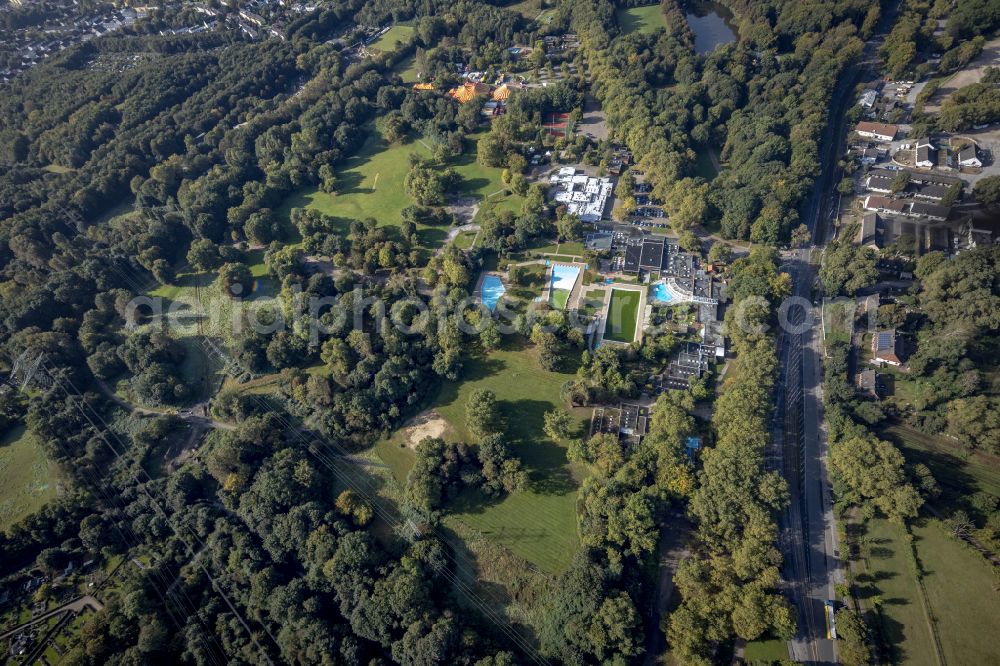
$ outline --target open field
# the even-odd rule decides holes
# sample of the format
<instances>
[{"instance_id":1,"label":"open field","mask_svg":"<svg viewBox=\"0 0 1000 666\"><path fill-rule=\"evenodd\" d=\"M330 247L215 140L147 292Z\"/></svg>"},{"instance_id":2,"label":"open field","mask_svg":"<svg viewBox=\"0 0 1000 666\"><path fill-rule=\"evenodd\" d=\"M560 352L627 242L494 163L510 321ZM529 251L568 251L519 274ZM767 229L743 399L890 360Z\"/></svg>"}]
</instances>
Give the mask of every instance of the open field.
<instances>
[{"instance_id":1,"label":"open field","mask_svg":"<svg viewBox=\"0 0 1000 666\"><path fill-rule=\"evenodd\" d=\"M337 173L338 193L327 194L314 187L305 188L289 196L278 211L285 218L290 216L291 209L297 207L317 210L333 218L339 233L346 234L352 220L374 218L382 226L399 227L402 221L401 211L414 203L405 191L404 182L409 169L409 155L415 153L423 157L431 157L430 147L422 138L403 143L389 144L376 130L369 137L358 153L347 161ZM473 136L465 153L449 165L461 176L462 181L457 194L480 201L480 210L491 207L516 211L520 209L522 198L506 194L500 179L501 169L481 166L476 160L477 136ZM440 247L447 237L447 229L439 226L418 225L418 237L421 245L429 249Z\"/></svg>"},{"instance_id":2,"label":"open field","mask_svg":"<svg viewBox=\"0 0 1000 666\"><path fill-rule=\"evenodd\" d=\"M398 24L392 26L386 33L370 46L373 49L385 52L390 52L395 50L397 42L406 42L410 40L415 32L415 28L411 26L402 24Z\"/></svg>"},{"instance_id":3,"label":"open field","mask_svg":"<svg viewBox=\"0 0 1000 666\"><path fill-rule=\"evenodd\" d=\"M659 4L654 4L640 7L620 8L616 11L617 22L626 34L638 31L649 34L654 32L661 28L668 28L666 20Z\"/></svg>"},{"instance_id":4,"label":"open field","mask_svg":"<svg viewBox=\"0 0 1000 666\"><path fill-rule=\"evenodd\" d=\"M945 494L942 499L946 501L970 495L982 490L1000 498L1000 465L986 456L968 452L955 442L946 438L926 434L902 424L887 427L880 435L889 439L901 449L909 463L926 463Z\"/></svg>"},{"instance_id":5,"label":"open field","mask_svg":"<svg viewBox=\"0 0 1000 666\"><path fill-rule=\"evenodd\" d=\"M412 55L402 59L395 67L394 70L401 78L403 83L410 84L419 82L420 78L418 74L415 56Z\"/></svg>"},{"instance_id":6,"label":"open field","mask_svg":"<svg viewBox=\"0 0 1000 666\"><path fill-rule=\"evenodd\" d=\"M932 638L920 602L920 591L912 570L903 539L904 533L902 528L882 519L867 522L870 543L870 574L874 579L874 589L867 596L879 595L882 600L883 631L887 640L894 647L893 662L911 664L915 666L937 666Z\"/></svg>"},{"instance_id":7,"label":"open field","mask_svg":"<svg viewBox=\"0 0 1000 666\"><path fill-rule=\"evenodd\" d=\"M523 268L525 274L524 285L519 285L511 284L508 288L507 296L516 298L525 301L529 301L541 295L546 283L546 266L540 264L527 264Z\"/></svg>"},{"instance_id":8,"label":"open field","mask_svg":"<svg viewBox=\"0 0 1000 666\"><path fill-rule=\"evenodd\" d=\"M767 663L782 662L788 661L789 658L787 646L787 642L776 639L759 639L745 644L744 653L745 659L750 662L758 661Z\"/></svg>"},{"instance_id":9,"label":"open field","mask_svg":"<svg viewBox=\"0 0 1000 666\"><path fill-rule=\"evenodd\" d=\"M913 530L922 567L926 572L925 587L941 639L946 664L1000 664L1000 647L994 638L1000 634L1000 592L997 588L997 582L984 559L947 535L936 520L915 526Z\"/></svg>"},{"instance_id":10,"label":"open field","mask_svg":"<svg viewBox=\"0 0 1000 666\"><path fill-rule=\"evenodd\" d=\"M551 243L537 247L529 247L528 249L532 252L545 255L561 255L582 256L585 250L583 243L578 241L570 241L572 242Z\"/></svg>"},{"instance_id":11,"label":"open field","mask_svg":"<svg viewBox=\"0 0 1000 666\"><path fill-rule=\"evenodd\" d=\"M12 427L0 437L0 531L5 530L20 520L38 510L56 495L55 484L49 464L33 437L26 432L25 426L19 424Z\"/></svg>"},{"instance_id":12,"label":"open field","mask_svg":"<svg viewBox=\"0 0 1000 666\"><path fill-rule=\"evenodd\" d=\"M486 133L478 133L466 137L467 143L465 152L450 164L462 179L458 194L476 199L480 206L479 212L492 209L498 211L509 210L515 213L519 212L523 202L523 198L508 192L501 180L502 169L484 166L478 163L476 156L478 141Z\"/></svg>"},{"instance_id":13,"label":"open field","mask_svg":"<svg viewBox=\"0 0 1000 666\"><path fill-rule=\"evenodd\" d=\"M856 303L853 299L839 300L828 299L824 301L822 309L823 332L825 341L828 345L835 342L850 343L857 309Z\"/></svg>"},{"instance_id":14,"label":"open field","mask_svg":"<svg viewBox=\"0 0 1000 666\"><path fill-rule=\"evenodd\" d=\"M476 491L466 491L451 508L454 518L546 572L554 573L565 569L579 545L576 526L576 502L578 486L585 470L567 462L565 443L552 441L542 434L544 411L564 407L559 394L564 383L574 376L569 373L553 373L540 369L532 351L524 348L520 342L508 340L505 348L484 356L477 356L466 362L462 380L445 382L429 406L450 425L444 437L450 440L474 441L465 428L465 409L469 394L479 387L496 392L506 423L505 431L514 450L524 463L530 475L529 488L496 501L485 497ZM414 457L400 431L376 445L375 452L391 468L396 479L403 483ZM574 412L581 433L587 415Z\"/></svg>"},{"instance_id":15,"label":"open field","mask_svg":"<svg viewBox=\"0 0 1000 666\"><path fill-rule=\"evenodd\" d=\"M709 153L714 149L710 148L703 148L697 151L695 167L695 175L703 178L708 181L712 181L718 174L712 155Z\"/></svg>"},{"instance_id":16,"label":"open field","mask_svg":"<svg viewBox=\"0 0 1000 666\"><path fill-rule=\"evenodd\" d=\"M917 555L924 573L923 583L935 627L940 640L946 663L961 664L999 663L1000 647L990 638L1000 632L1000 597L996 579L984 559L946 534L936 520L920 519L912 527ZM880 519L868 522L874 591L883 600L884 627L889 639L894 645L894 662L899 663L936 665L936 661L931 631L921 606L919 585L910 564L903 529Z\"/></svg>"},{"instance_id":17,"label":"open field","mask_svg":"<svg viewBox=\"0 0 1000 666\"><path fill-rule=\"evenodd\" d=\"M474 231L465 231L456 236L453 242L458 249L466 250L472 248L478 232Z\"/></svg>"},{"instance_id":18,"label":"open field","mask_svg":"<svg viewBox=\"0 0 1000 666\"><path fill-rule=\"evenodd\" d=\"M404 188L404 179L409 170L408 156L413 152L423 157L430 157L430 151L422 142L414 141L406 143L388 144L379 132L373 131L357 154L349 159L337 172L338 192L330 195L313 187L301 189L289 197L278 211L284 217L289 217L292 207L314 209L333 218L340 233L346 235L351 221L372 217L382 226L400 227L401 211L412 203ZM438 247L446 236L446 228L417 228L421 243L429 247Z\"/></svg>"},{"instance_id":19,"label":"open field","mask_svg":"<svg viewBox=\"0 0 1000 666\"><path fill-rule=\"evenodd\" d=\"M944 101L960 88L979 82L982 78L987 67L1000 65L1000 39L995 39L985 43L982 53L971 61L967 65L947 79L930 98L924 105L924 112L935 113L939 111Z\"/></svg>"},{"instance_id":20,"label":"open field","mask_svg":"<svg viewBox=\"0 0 1000 666\"><path fill-rule=\"evenodd\" d=\"M613 341L630 343L634 340L638 323L638 312L641 295L639 291L619 289L612 289L608 312L607 327L604 334L604 338Z\"/></svg>"}]
</instances>

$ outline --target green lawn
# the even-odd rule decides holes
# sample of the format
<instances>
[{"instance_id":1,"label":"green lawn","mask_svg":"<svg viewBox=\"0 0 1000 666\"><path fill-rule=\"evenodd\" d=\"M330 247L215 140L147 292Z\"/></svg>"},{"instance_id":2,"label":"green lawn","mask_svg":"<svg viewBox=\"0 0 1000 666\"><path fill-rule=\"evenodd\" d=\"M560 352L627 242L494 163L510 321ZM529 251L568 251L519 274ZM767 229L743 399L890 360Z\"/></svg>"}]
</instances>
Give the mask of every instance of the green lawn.
<instances>
[{"instance_id":1,"label":"green lawn","mask_svg":"<svg viewBox=\"0 0 1000 666\"><path fill-rule=\"evenodd\" d=\"M871 574L875 579L875 588L863 596L879 595L883 603L883 629L887 639L894 647L894 663L903 663L915 666L937 666L932 640L919 597L920 591L909 562L902 528L883 519L868 521L868 536L871 541Z\"/></svg>"},{"instance_id":2,"label":"green lawn","mask_svg":"<svg viewBox=\"0 0 1000 666\"><path fill-rule=\"evenodd\" d=\"M316 209L334 219L341 234L346 234L352 221L371 217L377 220L379 225L398 227L402 222L401 211L413 203L404 188L404 181L409 169L408 157L412 152L428 158L431 152L420 140L404 143L388 144L379 132L373 130L357 155L350 158L337 172L338 190L337 194L328 194L313 187L305 188L291 195L278 211L288 217L292 208ZM429 247L439 247L446 236L446 229L426 227L418 229L421 243Z\"/></svg>"},{"instance_id":3,"label":"green lawn","mask_svg":"<svg viewBox=\"0 0 1000 666\"><path fill-rule=\"evenodd\" d=\"M718 173L716 169L709 153L713 149L709 148L703 148L697 151L695 166L695 175L703 178L708 181L712 181Z\"/></svg>"},{"instance_id":4,"label":"green lawn","mask_svg":"<svg viewBox=\"0 0 1000 666\"><path fill-rule=\"evenodd\" d=\"M536 252L542 254L555 254L575 256L582 256L585 249L583 243L578 241L573 242L553 243L538 247L534 247L528 248Z\"/></svg>"},{"instance_id":5,"label":"green lawn","mask_svg":"<svg viewBox=\"0 0 1000 666\"><path fill-rule=\"evenodd\" d=\"M746 644L744 650L744 657L749 662L763 662L770 663L787 661L789 658L787 647L787 642L776 639L759 639Z\"/></svg>"},{"instance_id":6,"label":"green lawn","mask_svg":"<svg viewBox=\"0 0 1000 666\"><path fill-rule=\"evenodd\" d=\"M418 74L415 55L412 55L402 59L395 67L394 70L401 78L403 83L410 84L416 83L420 81Z\"/></svg>"},{"instance_id":7,"label":"green lawn","mask_svg":"<svg viewBox=\"0 0 1000 666\"><path fill-rule=\"evenodd\" d=\"M474 231L463 231L453 241L456 247L464 250L472 248L478 232Z\"/></svg>"},{"instance_id":8,"label":"green lawn","mask_svg":"<svg viewBox=\"0 0 1000 666\"><path fill-rule=\"evenodd\" d=\"M994 576L984 558L950 537L934 519L920 519L912 527L917 554L924 574L923 583L932 617L944 652L945 662L952 664L977 664L1000 663L1000 647L992 638L1000 633L1000 597ZM894 663L936 666L933 638L921 605L919 586L908 557L902 528L881 518L867 522L874 583L861 582L862 598L870 598L876 593L883 601L884 631L894 650Z\"/></svg>"},{"instance_id":9,"label":"green lawn","mask_svg":"<svg viewBox=\"0 0 1000 666\"><path fill-rule=\"evenodd\" d=\"M26 432L25 426L20 424L12 427L0 437L0 531L5 530L20 520L36 511L49 501L55 497L55 482L49 464L33 436Z\"/></svg>"},{"instance_id":10,"label":"green lawn","mask_svg":"<svg viewBox=\"0 0 1000 666\"><path fill-rule=\"evenodd\" d=\"M566 307L570 291L565 289L552 289L550 293L550 300L551 304L555 309L564 310Z\"/></svg>"},{"instance_id":11,"label":"green lawn","mask_svg":"<svg viewBox=\"0 0 1000 666\"><path fill-rule=\"evenodd\" d=\"M476 388L492 389L496 394L506 421L506 433L517 455L522 459L530 475L529 488L498 501L491 500L474 491L466 492L452 508L452 520L459 520L548 573L565 570L579 546L576 517L577 490L584 470L568 463L564 442L551 441L542 431L544 412L564 405L559 397L563 384L573 378L574 374L548 372L540 368L532 350L523 348L521 341L505 340L506 348L466 361L461 380L445 382L430 406L448 422L451 431L444 437L474 441L465 428L465 409L469 394ZM392 468L396 478L402 482L412 461L412 453L391 439L379 443L374 451ZM586 415L581 411L575 414L581 433Z\"/></svg>"},{"instance_id":12,"label":"green lawn","mask_svg":"<svg viewBox=\"0 0 1000 666\"><path fill-rule=\"evenodd\" d=\"M837 342L850 343L855 315L857 309L855 300L851 299L840 302L830 301L824 303L822 310L825 340L828 345Z\"/></svg>"},{"instance_id":13,"label":"green lawn","mask_svg":"<svg viewBox=\"0 0 1000 666\"><path fill-rule=\"evenodd\" d=\"M280 214L288 218L292 208L298 207L318 210L334 219L340 233L346 234L352 220L374 218L382 226L399 227L402 221L401 211L414 203L405 191L404 180L410 168L408 157L412 152L428 158L431 154L430 146L419 138L405 143L388 144L378 131L373 131L357 154L348 160L337 172L339 191L335 194L324 193L313 187L305 188L289 196L279 210ZM506 194L500 179L501 169L481 166L476 160L476 148L479 134L470 137L467 151L450 165L463 179L458 193L482 201L480 211L489 208L520 210L522 198ZM418 225L418 237L422 246L433 249L441 246L447 236L446 228Z\"/></svg>"},{"instance_id":14,"label":"green lawn","mask_svg":"<svg viewBox=\"0 0 1000 666\"><path fill-rule=\"evenodd\" d=\"M888 426L880 435L890 440L900 448L909 463L925 463L944 491L943 501L952 501L982 490L1000 498L1000 469L989 460L977 454L969 454L956 443L946 438L925 434L903 424Z\"/></svg>"},{"instance_id":15,"label":"green lawn","mask_svg":"<svg viewBox=\"0 0 1000 666\"><path fill-rule=\"evenodd\" d=\"M498 212L505 210L519 213L523 202L523 198L508 192L501 180L502 169L483 166L476 160L478 140L486 133L480 133L467 136L466 151L456 160L451 165L462 179L459 194L476 198L480 203L479 213L492 209Z\"/></svg>"},{"instance_id":16,"label":"green lawn","mask_svg":"<svg viewBox=\"0 0 1000 666\"><path fill-rule=\"evenodd\" d=\"M370 48L385 52L390 52L395 50L397 41L405 43L411 39L415 31L414 27L407 25L398 24L393 26L381 37L377 41L370 45Z\"/></svg>"},{"instance_id":17,"label":"green lawn","mask_svg":"<svg viewBox=\"0 0 1000 666\"><path fill-rule=\"evenodd\" d=\"M1000 646L995 639L1000 633L1000 592L997 588L997 582L984 559L950 537L932 520L913 529L922 566L926 572L925 587L939 632L946 664L1000 664Z\"/></svg>"},{"instance_id":18,"label":"green lawn","mask_svg":"<svg viewBox=\"0 0 1000 666\"><path fill-rule=\"evenodd\" d=\"M666 20L659 4L655 4L640 7L620 8L616 11L617 20L625 34L638 31L649 34L654 32L661 28L668 28Z\"/></svg>"},{"instance_id":19,"label":"green lawn","mask_svg":"<svg viewBox=\"0 0 1000 666\"><path fill-rule=\"evenodd\" d=\"M608 312L608 319L605 331L604 338L613 341L631 343L635 337L639 314L640 292L636 291L619 289L612 289Z\"/></svg>"},{"instance_id":20,"label":"green lawn","mask_svg":"<svg viewBox=\"0 0 1000 666\"><path fill-rule=\"evenodd\" d=\"M523 285L517 285L511 284L506 295L525 301L529 301L541 295L546 282L546 267L542 264L529 264L524 266L525 277Z\"/></svg>"}]
</instances>

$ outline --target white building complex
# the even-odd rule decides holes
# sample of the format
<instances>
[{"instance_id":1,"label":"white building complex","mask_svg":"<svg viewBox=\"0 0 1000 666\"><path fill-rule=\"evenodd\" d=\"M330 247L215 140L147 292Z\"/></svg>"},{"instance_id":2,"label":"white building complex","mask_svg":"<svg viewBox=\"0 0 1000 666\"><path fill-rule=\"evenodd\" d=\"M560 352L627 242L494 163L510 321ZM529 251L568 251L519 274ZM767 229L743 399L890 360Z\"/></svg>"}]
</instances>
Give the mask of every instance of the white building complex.
<instances>
[{"instance_id":1,"label":"white building complex","mask_svg":"<svg viewBox=\"0 0 1000 666\"><path fill-rule=\"evenodd\" d=\"M550 184L560 187L555 196L556 203L566 204L568 213L576 215L584 222L596 222L602 219L607 202L612 195L613 185L609 177L592 177L585 174L577 174L573 167L563 167L550 176Z\"/></svg>"}]
</instances>

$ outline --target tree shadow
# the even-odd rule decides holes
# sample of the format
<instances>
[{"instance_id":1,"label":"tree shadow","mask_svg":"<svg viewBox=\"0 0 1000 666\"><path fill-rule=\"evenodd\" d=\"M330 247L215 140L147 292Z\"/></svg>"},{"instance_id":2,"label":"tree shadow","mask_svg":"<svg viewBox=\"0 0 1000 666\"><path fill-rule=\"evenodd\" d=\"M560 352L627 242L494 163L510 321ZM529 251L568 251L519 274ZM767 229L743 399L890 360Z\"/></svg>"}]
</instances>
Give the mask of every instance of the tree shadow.
<instances>
[{"instance_id":1,"label":"tree shadow","mask_svg":"<svg viewBox=\"0 0 1000 666\"><path fill-rule=\"evenodd\" d=\"M480 178L463 178L459 187L459 192L466 193L476 192L481 190L489 185L491 181L486 178Z\"/></svg>"},{"instance_id":2,"label":"tree shadow","mask_svg":"<svg viewBox=\"0 0 1000 666\"><path fill-rule=\"evenodd\" d=\"M439 228L429 228L418 229L417 236L419 245L431 248L441 247L447 238L448 234L446 230Z\"/></svg>"},{"instance_id":3,"label":"tree shadow","mask_svg":"<svg viewBox=\"0 0 1000 666\"><path fill-rule=\"evenodd\" d=\"M361 185L364 181L364 176L360 172L347 170L337 174L336 189L336 196L351 194L372 194L375 190L371 187L362 187Z\"/></svg>"}]
</instances>

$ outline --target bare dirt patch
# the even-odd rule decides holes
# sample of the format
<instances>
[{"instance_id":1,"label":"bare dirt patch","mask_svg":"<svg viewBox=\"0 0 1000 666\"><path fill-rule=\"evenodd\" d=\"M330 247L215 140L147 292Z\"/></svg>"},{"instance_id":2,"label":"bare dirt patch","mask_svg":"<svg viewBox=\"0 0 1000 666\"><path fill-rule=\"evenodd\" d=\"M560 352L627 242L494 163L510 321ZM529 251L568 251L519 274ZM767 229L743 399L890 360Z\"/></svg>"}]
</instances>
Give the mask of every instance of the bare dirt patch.
<instances>
[{"instance_id":1,"label":"bare dirt patch","mask_svg":"<svg viewBox=\"0 0 1000 666\"><path fill-rule=\"evenodd\" d=\"M986 43L982 53L974 59L961 70L955 74L934 93L924 106L925 112L938 112L944 100L957 90L965 86L981 81L987 67L1000 65L1000 39L996 39Z\"/></svg>"},{"instance_id":2,"label":"bare dirt patch","mask_svg":"<svg viewBox=\"0 0 1000 666\"><path fill-rule=\"evenodd\" d=\"M479 209L479 203L475 197L455 197L444 207L447 212L455 217L457 226L464 226L473 222Z\"/></svg>"},{"instance_id":3,"label":"bare dirt patch","mask_svg":"<svg viewBox=\"0 0 1000 666\"><path fill-rule=\"evenodd\" d=\"M418 444L426 438L440 438L448 431L449 425L437 412L432 410L421 414L415 417L403 427L403 435L406 446L415 450Z\"/></svg>"}]
</instances>

